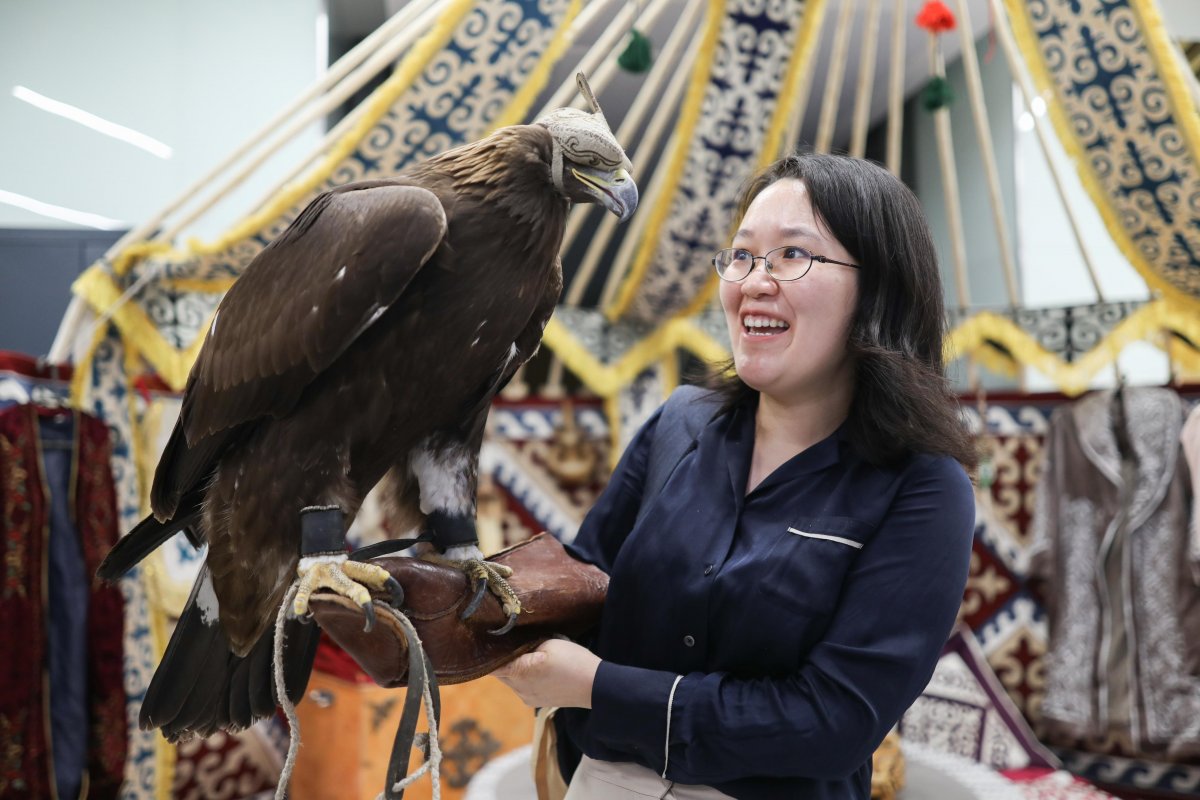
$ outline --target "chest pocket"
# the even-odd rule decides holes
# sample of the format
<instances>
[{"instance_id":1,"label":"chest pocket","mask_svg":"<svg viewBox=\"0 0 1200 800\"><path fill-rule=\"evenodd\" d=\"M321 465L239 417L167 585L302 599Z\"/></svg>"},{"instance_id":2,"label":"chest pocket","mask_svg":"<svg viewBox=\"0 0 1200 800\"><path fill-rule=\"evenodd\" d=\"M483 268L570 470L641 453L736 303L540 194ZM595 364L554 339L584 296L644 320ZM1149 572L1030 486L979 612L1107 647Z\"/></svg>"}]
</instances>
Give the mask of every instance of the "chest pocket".
<instances>
[{"instance_id":1,"label":"chest pocket","mask_svg":"<svg viewBox=\"0 0 1200 800\"><path fill-rule=\"evenodd\" d=\"M811 613L830 613L836 605L846 574L869 538L870 526L857 520L839 517L800 518L787 525L783 525L769 557L772 562L758 587L760 592L773 601L794 609Z\"/></svg>"}]
</instances>

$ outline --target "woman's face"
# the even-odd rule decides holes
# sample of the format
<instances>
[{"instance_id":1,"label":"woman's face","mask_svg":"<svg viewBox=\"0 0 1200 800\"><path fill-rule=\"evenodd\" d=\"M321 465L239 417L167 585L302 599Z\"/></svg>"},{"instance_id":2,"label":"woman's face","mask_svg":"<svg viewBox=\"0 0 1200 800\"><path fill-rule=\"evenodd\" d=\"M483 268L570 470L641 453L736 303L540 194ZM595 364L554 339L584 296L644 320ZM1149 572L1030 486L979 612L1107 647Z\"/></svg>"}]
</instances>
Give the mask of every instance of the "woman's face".
<instances>
[{"instance_id":1,"label":"woman's face","mask_svg":"<svg viewBox=\"0 0 1200 800\"><path fill-rule=\"evenodd\" d=\"M740 282L720 282L720 299L726 315L737 374L748 386L773 399L785 403L848 387L854 376L845 350L857 297L857 270L851 267L816 262L802 279L779 283L766 273L764 263L759 259L750 274ZM857 263L816 217L804 183L796 179L782 179L765 188L751 203L731 244L759 257L780 246L797 245L815 254L850 263Z\"/></svg>"}]
</instances>

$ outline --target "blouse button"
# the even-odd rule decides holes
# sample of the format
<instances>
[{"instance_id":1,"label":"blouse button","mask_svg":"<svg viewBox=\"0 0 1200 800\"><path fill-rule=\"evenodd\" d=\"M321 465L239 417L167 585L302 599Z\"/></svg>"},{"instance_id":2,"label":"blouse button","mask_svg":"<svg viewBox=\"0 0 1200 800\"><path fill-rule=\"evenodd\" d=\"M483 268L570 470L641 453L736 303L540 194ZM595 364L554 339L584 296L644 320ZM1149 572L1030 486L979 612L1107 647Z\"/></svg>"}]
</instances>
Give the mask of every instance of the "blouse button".
<instances>
[{"instance_id":1,"label":"blouse button","mask_svg":"<svg viewBox=\"0 0 1200 800\"><path fill-rule=\"evenodd\" d=\"M714 568L714 564L709 564L705 566L703 574L707 576L711 574Z\"/></svg>"},{"instance_id":2,"label":"blouse button","mask_svg":"<svg viewBox=\"0 0 1200 800\"><path fill-rule=\"evenodd\" d=\"M695 644L695 638L691 635L686 635L683 640L685 646L689 647L693 647Z\"/></svg>"}]
</instances>

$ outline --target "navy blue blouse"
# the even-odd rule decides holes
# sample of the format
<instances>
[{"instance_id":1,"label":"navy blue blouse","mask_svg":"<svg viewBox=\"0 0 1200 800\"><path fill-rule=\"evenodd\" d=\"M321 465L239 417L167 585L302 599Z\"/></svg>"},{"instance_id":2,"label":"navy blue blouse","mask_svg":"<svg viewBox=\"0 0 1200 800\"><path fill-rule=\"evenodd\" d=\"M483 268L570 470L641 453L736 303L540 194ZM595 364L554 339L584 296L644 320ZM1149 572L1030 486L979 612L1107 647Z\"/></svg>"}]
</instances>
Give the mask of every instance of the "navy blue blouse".
<instances>
[{"instance_id":1,"label":"navy blue blouse","mask_svg":"<svg viewBox=\"0 0 1200 800\"><path fill-rule=\"evenodd\" d=\"M736 798L869 799L872 752L927 683L957 614L967 575L974 522L973 490L962 467L948 457L915 456L894 470L871 466L855 454L842 429L793 457L746 495L755 430L753 408L741 408L710 422L636 525L658 411L629 445L609 484L581 526L572 550L611 574L610 587L593 649L603 659L592 690L593 710L562 709L558 725L583 752L599 760L637 762L679 783L710 785Z\"/></svg>"}]
</instances>

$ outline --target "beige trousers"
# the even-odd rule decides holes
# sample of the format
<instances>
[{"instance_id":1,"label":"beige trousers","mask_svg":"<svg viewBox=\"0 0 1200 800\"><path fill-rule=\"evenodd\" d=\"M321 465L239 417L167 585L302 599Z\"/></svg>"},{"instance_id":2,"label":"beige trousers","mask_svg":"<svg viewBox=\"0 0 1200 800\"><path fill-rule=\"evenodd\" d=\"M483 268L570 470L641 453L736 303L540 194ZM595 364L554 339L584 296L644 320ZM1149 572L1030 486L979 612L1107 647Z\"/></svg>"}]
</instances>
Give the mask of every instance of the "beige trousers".
<instances>
[{"instance_id":1,"label":"beige trousers","mask_svg":"<svg viewBox=\"0 0 1200 800\"><path fill-rule=\"evenodd\" d=\"M732 800L730 796L710 787L697 785L684 785L665 780L651 770L637 764L597 761L585 755L574 775L564 800Z\"/></svg>"}]
</instances>

